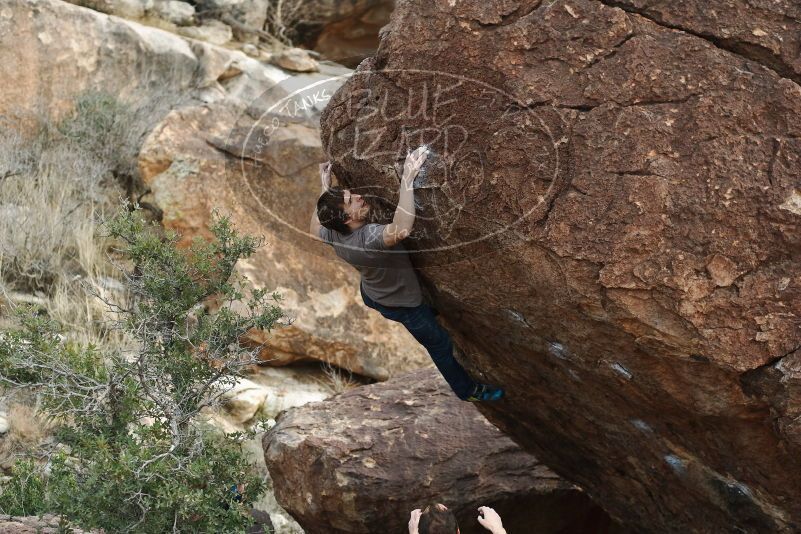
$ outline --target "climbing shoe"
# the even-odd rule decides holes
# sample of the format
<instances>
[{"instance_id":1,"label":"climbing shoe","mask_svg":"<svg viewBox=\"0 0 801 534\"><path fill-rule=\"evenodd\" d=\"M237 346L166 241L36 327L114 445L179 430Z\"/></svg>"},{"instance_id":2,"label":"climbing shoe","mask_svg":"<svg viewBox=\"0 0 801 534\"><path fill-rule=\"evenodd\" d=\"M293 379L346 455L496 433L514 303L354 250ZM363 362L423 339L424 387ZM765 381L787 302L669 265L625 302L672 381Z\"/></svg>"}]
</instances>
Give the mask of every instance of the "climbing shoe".
<instances>
[{"instance_id":1,"label":"climbing shoe","mask_svg":"<svg viewBox=\"0 0 801 534\"><path fill-rule=\"evenodd\" d=\"M497 401L504 397L504 390L499 387L486 384L476 384L473 393L464 400L474 402Z\"/></svg>"}]
</instances>

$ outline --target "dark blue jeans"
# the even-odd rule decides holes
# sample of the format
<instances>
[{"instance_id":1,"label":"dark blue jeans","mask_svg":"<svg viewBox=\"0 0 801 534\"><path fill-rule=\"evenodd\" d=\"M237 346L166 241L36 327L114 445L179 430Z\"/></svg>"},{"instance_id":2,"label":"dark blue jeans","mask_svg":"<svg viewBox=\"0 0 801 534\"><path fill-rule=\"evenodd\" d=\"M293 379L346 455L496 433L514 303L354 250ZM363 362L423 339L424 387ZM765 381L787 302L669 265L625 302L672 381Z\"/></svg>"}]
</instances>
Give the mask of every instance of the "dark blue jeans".
<instances>
[{"instance_id":1,"label":"dark blue jeans","mask_svg":"<svg viewBox=\"0 0 801 534\"><path fill-rule=\"evenodd\" d=\"M425 303L415 307L390 307L377 303L365 294L364 290L360 287L363 300L367 306L380 312L386 319L402 323L418 342L425 347L437 368L456 395L461 399L465 399L474 391L475 383L455 358L453 354L453 345L449 334L436 320L433 309Z\"/></svg>"}]
</instances>

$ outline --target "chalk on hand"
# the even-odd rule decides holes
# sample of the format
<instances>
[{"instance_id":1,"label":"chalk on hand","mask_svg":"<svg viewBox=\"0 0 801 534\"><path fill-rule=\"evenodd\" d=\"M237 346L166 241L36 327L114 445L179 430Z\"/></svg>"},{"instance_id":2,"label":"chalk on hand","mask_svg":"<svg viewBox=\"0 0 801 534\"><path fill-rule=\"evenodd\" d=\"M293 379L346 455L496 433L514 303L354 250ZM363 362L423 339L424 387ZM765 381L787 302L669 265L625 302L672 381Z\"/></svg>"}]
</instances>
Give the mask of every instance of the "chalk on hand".
<instances>
[{"instance_id":1,"label":"chalk on hand","mask_svg":"<svg viewBox=\"0 0 801 534\"><path fill-rule=\"evenodd\" d=\"M415 189L436 187L436 185L428 184L428 170L432 165L436 164L435 158L437 158L436 152L428 145L422 145L418 148L424 148L424 153L427 153L427 157L419 171L413 183L413 187Z\"/></svg>"}]
</instances>

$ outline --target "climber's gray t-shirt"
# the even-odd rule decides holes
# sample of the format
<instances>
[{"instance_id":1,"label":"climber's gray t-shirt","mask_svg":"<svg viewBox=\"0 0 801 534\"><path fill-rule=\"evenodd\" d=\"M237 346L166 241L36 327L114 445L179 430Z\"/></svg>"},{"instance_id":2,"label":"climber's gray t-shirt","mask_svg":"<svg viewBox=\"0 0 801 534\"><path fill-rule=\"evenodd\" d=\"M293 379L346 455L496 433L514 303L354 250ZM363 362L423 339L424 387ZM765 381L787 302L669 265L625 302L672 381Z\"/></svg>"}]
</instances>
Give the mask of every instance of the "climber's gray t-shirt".
<instances>
[{"instance_id":1,"label":"climber's gray t-shirt","mask_svg":"<svg viewBox=\"0 0 801 534\"><path fill-rule=\"evenodd\" d=\"M333 246L337 255L348 263L352 265L360 272L362 287L367 296L382 305L396 307L415 307L422 303L421 289L407 252L400 242L390 248L385 246L382 235L385 225L367 224L349 234L343 234L321 226L319 234L322 239Z\"/></svg>"}]
</instances>

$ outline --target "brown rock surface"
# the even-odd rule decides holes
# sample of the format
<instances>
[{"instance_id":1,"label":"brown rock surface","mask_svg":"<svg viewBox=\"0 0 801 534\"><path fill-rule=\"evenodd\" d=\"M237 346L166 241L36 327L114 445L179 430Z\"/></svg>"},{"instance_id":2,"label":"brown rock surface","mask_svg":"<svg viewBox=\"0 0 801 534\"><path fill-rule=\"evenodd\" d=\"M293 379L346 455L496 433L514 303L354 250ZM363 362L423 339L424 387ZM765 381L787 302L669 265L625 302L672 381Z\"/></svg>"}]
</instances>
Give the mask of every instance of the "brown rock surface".
<instances>
[{"instance_id":1,"label":"brown rock surface","mask_svg":"<svg viewBox=\"0 0 801 534\"><path fill-rule=\"evenodd\" d=\"M328 59L354 68L360 61L374 52L378 45L378 35L380 28L386 24L394 7L394 0L304 0L303 11L297 26L299 41L305 46L310 47L321 53Z\"/></svg>"},{"instance_id":2,"label":"brown rock surface","mask_svg":"<svg viewBox=\"0 0 801 534\"><path fill-rule=\"evenodd\" d=\"M365 62L334 98L322 118L324 146L335 162L334 171L354 187L363 186L392 204L398 183L391 166L410 148L427 141L436 151L417 194L418 218L410 244L420 252L414 256L465 353L468 369L508 388L509 401L497 407L482 406L487 416L562 476L580 485L616 517L642 531L687 532L789 532L801 529L801 443L798 350L801 346L801 125L801 88L793 79L794 4L719 1L699 3L647 2L662 15L647 18L591 0L463 2L411 0L399 2L375 58ZM787 68L712 37L698 25L726 18L768 33L752 37L790 44L774 54ZM779 19L786 28L766 23Z\"/></svg>"},{"instance_id":3,"label":"brown rock surface","mask_svg":"<svg viewBox=\"0 0 801 534\"><path fill-rule=\"evenodd\" d=\"M801 81L801 4L794 0L731 0L711 6L707 0L691 0L682 2L681 9L676 9L676 3L670 0L607 0L606 3L643 16L661 25L678 29L698 36L713 42L716 46L770 67L781 75L797 82Z\"/></svg>"},{"instance_id":4,"label":"brown rock surface","mask_svg":"<svg viewBox=\"0 0 801 534\"><path fill-rule=\"evenodd\" d=\"M560 479L493 426L470 404L457 399L435 370L421 370L375 385L357 388L328 401L310 404L285 412L264 438L265 457L279 503L295 517L308 534L403 532L411 510L435 502L443 502L457 514L462 534L486 532L475 520L477 506L491 505L500 513L508 532L537 532L542 534L560 532L607 532L610 525L607 516L578 489Z\"/></svg>"},{"instance_id":5,"label":"brown rock surface","mask_svg":"<svg viewBox=\"0 0 801 534\"><path fill-rule=\"evenodd\" d=\"M314 42L314 49L321 53L326 57L350 67L355 67L360 61L374 53L378 46L378 37L380 29L389 22L390 14L394 8L394 0L384 0L377 2L372 2L368 8L354 15L331 22L324 26Z\"/></svg>"}]
</instances>

